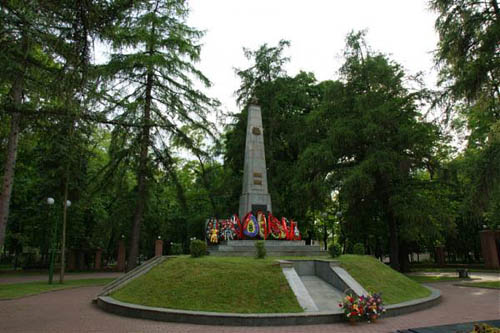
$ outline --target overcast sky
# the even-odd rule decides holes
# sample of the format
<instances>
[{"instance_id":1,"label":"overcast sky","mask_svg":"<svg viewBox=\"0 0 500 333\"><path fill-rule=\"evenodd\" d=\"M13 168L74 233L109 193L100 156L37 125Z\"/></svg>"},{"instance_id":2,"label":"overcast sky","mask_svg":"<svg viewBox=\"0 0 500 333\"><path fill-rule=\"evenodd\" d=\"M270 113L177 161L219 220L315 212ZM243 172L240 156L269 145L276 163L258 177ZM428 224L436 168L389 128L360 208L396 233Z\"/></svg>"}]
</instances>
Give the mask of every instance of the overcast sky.
<instances>
[{"instance_id":1,"label":"overcast sky","mask_svg":"<svg viewBox=\"0 0 500 333\"><path fill-rule=\"evenodd\" d=\"M430 87L435 84L435 73L433 69L432 52L436 47L438 38L433 26L437 15L427 9L427 1L421 0L247 0L189 0L191 11L188 21L189 25L207 32L202 40L203 46L199 68L214 83L208 94L220 100L224 111L238 112L233 93L239 86L239 81L234 72L234 67L247 68L249 64L243 54L242 48L246 47L253 50L265 43L274 47L281 38L291 41L291 47L284 53L291 58L290 63L285 67L290 75L294 75L301 70L314 73L319 81L336 78L337 71L342 62L340 55L344 47L346 35L352 30L368 29L367 40L371 48L391 55L392 59L403 65L411 73L422 71L426 74L426 81Z\"/></svg>"}]
</instances>

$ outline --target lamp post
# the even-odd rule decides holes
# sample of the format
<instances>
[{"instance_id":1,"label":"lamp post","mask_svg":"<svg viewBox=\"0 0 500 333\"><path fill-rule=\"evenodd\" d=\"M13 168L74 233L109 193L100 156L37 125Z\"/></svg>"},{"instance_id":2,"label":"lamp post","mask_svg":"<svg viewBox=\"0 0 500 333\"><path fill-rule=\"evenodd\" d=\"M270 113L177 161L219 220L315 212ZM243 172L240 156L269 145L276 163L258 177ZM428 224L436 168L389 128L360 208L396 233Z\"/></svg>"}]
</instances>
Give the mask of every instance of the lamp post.
<instances>
[{"instance_id":1,"label":"lamp post","mask_svg":"<svg viewBox=\"0 0 500 333\"><path fill-rule=\"evenodd\" d=\"M52 285L53 277L54 266L55 254L55 247L57 232L57 224L55 220L54 222L51 239L49 253L49 278L48 283ZM52 209L51 208L55 201L52 197L48 197L46 201L46 202L49 206L49 218L51 215L50 211L51 213Z\"/></svg>"},{"instance_id":2,"label":"lamp post","mask_svg":"<svg viewBox=\"0 0 500 333\"><path fill-rule=\"evenodd\" d=\"M321 215L323 220L323 239L325 251L328 249L328 243L327 224L327 218L328 216L326 211L323 211Z\"/></svg>"},{"instance_id":3,"label":"lamp post","mask_svg":"<svg viewBox=\"0 0 500 333\"><path fill-rule=\"evenodd\" d=\"M346 249L346 241L344 231L341 224L340 231L341 236L343 236L343 246L342 253L345 253ZM338 211L336 214L336 217L338 218L338 222L340 225L342 221L343 214L342 211Z\"/></svg>"},{"instance_id":4,"label":"lamp post","mask_svg":"<svg viewBox=\"0 0 500 333\"><path fill-rule=\"evenodd\" d=\"M71 206L71 201L67 199L64 203L63 208L63 227L62 234L61 255L61 266L59 283L62 284L64 283L65 263L65 251L66 231L67 212L67 208Z\"/></svg>"}]
</instances>

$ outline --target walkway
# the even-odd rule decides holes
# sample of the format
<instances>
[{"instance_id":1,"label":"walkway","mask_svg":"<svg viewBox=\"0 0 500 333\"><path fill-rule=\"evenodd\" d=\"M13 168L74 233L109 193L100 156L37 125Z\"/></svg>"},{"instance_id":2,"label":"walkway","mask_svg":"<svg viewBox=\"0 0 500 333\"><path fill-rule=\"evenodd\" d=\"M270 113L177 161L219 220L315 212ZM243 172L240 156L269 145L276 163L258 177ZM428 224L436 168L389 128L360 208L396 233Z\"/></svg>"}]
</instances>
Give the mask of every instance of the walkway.
<instances>
[{"instance_id":1,"label":"walkway","mask_svg":"<svg viewBox=\"0 0 500 333\"><path fill-rule=\"evenodd\" d=\"M443 300L439 305L430 309L402 316L389 318L383 318L374 324L360 323L354 327L347 324L277 327L221 327L180 324L159 322L121 317L103 312L91 303L92 298L100 291L100 287L88 287L52 292L10 301L0 301L0 332L198 332L202 333L215 332L306 332L310 333L321 332L394 332L398 330L419 327L484 320L500 319L500 290L483 289L467 287L457 287L450 283L435 283L430 285L441 290Z\"/></svg>"}]
</instances>

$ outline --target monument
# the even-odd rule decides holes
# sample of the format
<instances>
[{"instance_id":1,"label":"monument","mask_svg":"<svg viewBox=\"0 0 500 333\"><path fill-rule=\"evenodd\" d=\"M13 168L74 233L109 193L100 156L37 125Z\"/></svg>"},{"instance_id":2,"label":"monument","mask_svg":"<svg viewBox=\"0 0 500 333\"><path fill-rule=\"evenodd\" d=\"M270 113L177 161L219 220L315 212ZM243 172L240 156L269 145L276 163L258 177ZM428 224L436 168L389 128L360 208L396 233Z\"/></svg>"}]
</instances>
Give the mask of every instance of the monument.
<instances>
[{"instance_id":1,"label":"monument","mask_svg":"<svg viewBox=\"0 0 500 333\"><path fill-rule=\"evenodd\" d=\"M324 255L319 246L305 246L296 222L283 217L279 219L272 214L272 208L271 197L268 191L267 171L265 157L264 134L261 111L258 101L254 98L249 104L248 109L244 163L244 172L242 184L242 193L240 197L238 214L226 219L208 218L205 224L205 236L209 246L208 250L212 256L255 256L255 240L265 240L265 246L269 255L278 256L303 256Z\"/></svg>"},{"instance_id":2,"label":"monument","mask_svg":"<svg viewBox=\"0 0 500 333\"><path fill-rule=\"evenodd\" d=\"M248 108L248 112L244 161L244 172L242 189L242 193L240 197L239 210L239 216L242 221L247 212L252 212L255 216L259 210L265 214L272 211L271 197L268 192L267 173L265 156L264 137L262 122L261 109L255 97L251 102Z\"/></svg>"}]
</instances>

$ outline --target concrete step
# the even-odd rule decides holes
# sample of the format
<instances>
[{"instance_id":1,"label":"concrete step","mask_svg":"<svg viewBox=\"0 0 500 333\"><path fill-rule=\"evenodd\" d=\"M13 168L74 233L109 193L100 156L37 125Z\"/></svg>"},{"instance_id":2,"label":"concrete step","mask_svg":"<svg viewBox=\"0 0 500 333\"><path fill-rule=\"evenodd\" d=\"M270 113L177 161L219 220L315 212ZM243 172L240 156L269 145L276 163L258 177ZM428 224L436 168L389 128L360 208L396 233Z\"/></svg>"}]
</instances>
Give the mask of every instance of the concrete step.
<instances>
[{"instance_id":1,"label":"concrete step","mask_svg":"<svg viewBox=\"0 0 500 333\"><path fill-rule=\"evenodd\" d=\"M299 251L306 252L317 251L321 251L321 248L318 246L305 246L301 247L291 246L275 246L271 247L266 247L266 250L271 252L278 251ZM255 247L251 246L218 246L216 247L210 247L209 250L219 251L223 252L244 251L256 251Z\"/></svg>"},{"instance_id":2,"label":"concrete step","mask_svg":"<svg viewBox=\"0 0 500 333\"><path fill-rule=\"evenodd\" d=\"M301 240L297 241L279 240L275 240L269 239L264 241L266 247L277 246L305 246L305 241ZM223 241L219 243L219 245L236 246L250 246L254 247L257 240L229 240L227 241Z\"/></svg>"},{"instance_id":3,"label":"concrete step","mask_svg":"<svg viewBox=\"0 0 500 333\"><path fill-rule=\"evenodd\" d=\"M267 256L322 256L327 255L327 251L307 251L293 250L295 251L289 250L291 251L267 251ZM256 254L255 249L247 251L223 251L209 250L210 255L215 256L255 256Z\"/></svg>"},{"instance_id":4,"label":"concrete step","mask_svg":"<svg viewBox=\"0 0 500 333\"><path fill-rule=\"evenodd\" d=\"M268 240L264 240L266 251L268 256L316 256L327 255L326 251L322 251L320 246L313 246L305 245L305 241ZM255 244L256 240L228 240L215 245L208 246L208 250L211 255L218 256L255 256L256 252Z\"/></svg>"}]
</instances>

